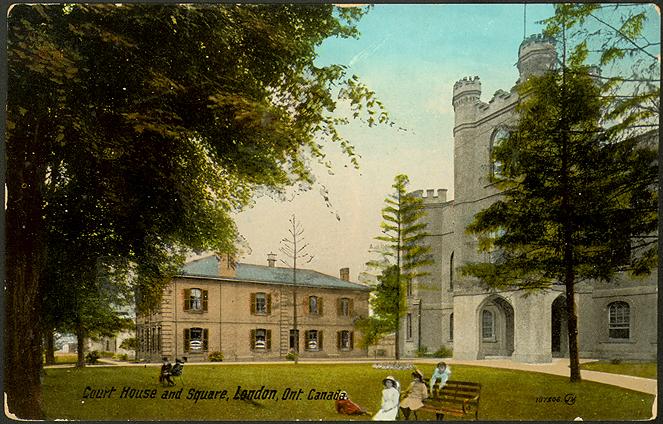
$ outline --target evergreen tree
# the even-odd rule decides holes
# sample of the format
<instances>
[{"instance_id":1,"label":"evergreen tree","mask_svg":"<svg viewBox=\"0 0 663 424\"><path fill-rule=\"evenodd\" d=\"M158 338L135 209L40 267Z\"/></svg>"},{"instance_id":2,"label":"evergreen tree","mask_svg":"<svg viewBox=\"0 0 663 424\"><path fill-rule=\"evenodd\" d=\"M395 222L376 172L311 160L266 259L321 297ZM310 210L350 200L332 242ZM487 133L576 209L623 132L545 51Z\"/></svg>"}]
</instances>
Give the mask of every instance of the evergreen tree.
<instances>
[{"instance_id":1,"label":"evergreen tree","mask_svg":"<svg viewBox=\"0 0 663 424\"><path fill-rule=\"evenodd\" d=\"M570 361L570 378L572 382L580 380L577 338L577 319L574 300L575 284L589 280L610 281L617 272L631 270L642 272L648 269L643 263L650 262L651 249L646 249L657 226L656 207L657 197L655 186L658 170L654 146L643 138L617 139L614 132L606 131L600 126L604 103L601 94L602 86L592 74L592 68L582 65L583 54L573 54L568 61L562 60L562 70L531 78L518 88L522 100L517 109L519 120L516 128L494 149L494 160L502 164L501 174L493 179L503 193L500 199L476 215L466 230L479 236L479 249L492 254L495 259L488 263L468 263L461 268L464 273L475 276L491 288L537 291L562 283L566 292Z\"/></svg>"},{"instance_id":2,"label":"evergreen tree","mask_svg":"<svg viewBox=\"0 0 663 424\"><path fill-rule=\"evenodd\" d=\"M375 239L383 243L378 252L382 258L370 262L366 265L382 270L377 285L370 301L375 316L361 325L368 329L368 334L382 334L395 331L395 358L400 359L400 350L399 346L401 321L407 309L407 297L411 294L412 286L417 278L428 274L420 268L431 264L430 247L424 243L426 224L420 220L425 216L422 199L406 191L409 181L407 175L396 175L393 186L394 192L385 199L386 206L382 209L382 218L381 229L383 234Z\"/></svg>"}]
</instances>

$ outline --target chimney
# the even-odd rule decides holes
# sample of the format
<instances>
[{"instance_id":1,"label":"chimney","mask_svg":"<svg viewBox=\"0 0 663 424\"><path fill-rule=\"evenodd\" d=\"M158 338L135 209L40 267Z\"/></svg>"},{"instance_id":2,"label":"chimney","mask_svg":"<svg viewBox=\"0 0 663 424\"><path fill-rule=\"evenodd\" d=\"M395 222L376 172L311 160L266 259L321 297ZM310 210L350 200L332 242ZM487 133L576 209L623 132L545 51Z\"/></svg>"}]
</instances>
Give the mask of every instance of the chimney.
<instances>
[{"instance_id":1,"label":"chimney","mask_svg":"<svg viewBox=\"0 0 663 424\"><path fill-rule=\"evenodd\" d=\"M218 255L219 259L219 277L229 277L234 278L236 273L236 262L233 256L225 253L223 253Z\"/></svg>"},{"instance_id":2,"label":"chimney","mask_svg":"<svg viewBox=\"0 0 663 424\"><path fill-rule=\"evenodd\" d=\"M277 255L274 253L269 253L267 256L268 266L271 267L275 267L276 257Z\"/></svg>"},{"instance_id":3,"label":"chimney","mask_svg":"<svg viewBox=\"0 0 663 424\"><path fill-rule=\"evenodd\" d=\"M345 281L349 281L349 277L350 271L348 267L346 267L340 269L340 279Z\"/></svg>"}]
</instances>

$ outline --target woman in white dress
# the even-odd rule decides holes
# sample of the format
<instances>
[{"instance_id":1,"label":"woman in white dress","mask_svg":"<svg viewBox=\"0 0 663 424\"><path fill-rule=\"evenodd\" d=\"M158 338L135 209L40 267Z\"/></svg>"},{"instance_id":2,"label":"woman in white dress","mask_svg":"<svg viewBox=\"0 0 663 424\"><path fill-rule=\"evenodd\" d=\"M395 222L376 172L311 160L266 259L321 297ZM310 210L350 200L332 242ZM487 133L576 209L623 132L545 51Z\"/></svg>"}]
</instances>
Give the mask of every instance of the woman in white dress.
<instances>
[{"instance_id":1,"label":"woman in white dress","mask_svg":"<svg viewBox=\"0 0 663 424\"><path fill-rule=\"evenodd\" d=\"M383 381L384 388L382 392L382 401L380 410L373 416L372 420L395 420L399 409L399 402L400 394L398 388L399 386L397 381L393 376L388 376Z\"/></svg>"}]
</instances>

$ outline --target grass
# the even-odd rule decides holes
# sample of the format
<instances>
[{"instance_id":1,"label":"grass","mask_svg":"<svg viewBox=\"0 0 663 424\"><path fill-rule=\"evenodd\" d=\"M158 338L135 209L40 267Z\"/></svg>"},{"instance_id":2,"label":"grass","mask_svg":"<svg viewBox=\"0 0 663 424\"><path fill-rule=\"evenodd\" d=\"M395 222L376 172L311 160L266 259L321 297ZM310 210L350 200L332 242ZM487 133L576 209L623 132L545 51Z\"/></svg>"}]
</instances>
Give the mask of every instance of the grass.
<instances>
[{"instance_id":1,"label":"grass","mask_svg":"<svg viewBox=\"0 0 663 424\"><path fill-rule=\"evenodd\" d=\"M613 363L602 361L598 361L581 364L580 369L587 370L618 374L655 379L657 378L657 363L653 362L640 363L632 362Z\"/></svg>"},{"instance_id":2,"label":"grass","mask_svg":"<svg viewBox=\"0 0 663 424\"><path fill-rule=\"evenodd\" d=\"M346 390L353 401L373 412L378 409L381 401L382 379L389 374L394 375L406 387L411 380L410 372L373 369L370 364L308 364L281 363L277 364L250 364L186 365L183 385L178 379L175 388L163 388L157 381L159 367L89 367L82 369L48 369L43 384L44 405L48 419L107 420L229 420L276 421L300 419L305 420L348 420L335 412L333 400L306 400L308 393L312 390L331 392ZM587 381L571 385L565 377L511 370L455 365L453 379L480 382L482 386L479 416L479 420L572 420L579 415L585 420L638 420L650 418L653 396L647 394ZM244 389L258 389L262 386L277 390L277 400L201 400L185 399L191 390L227 390L231 399L240 385ZM136 389L156 390L157 399L120 399L119 394L124 386ZM115 389L111 398L93 399L82 397L87 386L96 389ZM286 389L303 392L299 400L284 400L280 397ZM163 392L181 390L180 399L160 399ZM537 402L537 397L560 397L560 402ZM576 396L574 405L564 404L564 396L569 393ZM420 412L418 419L423 420L434 420L434 414ZM432 371L432 365L419 365L428 376ZM370 416L352 417L359 420L369 420Z\"/></svg>"}]
</instances>

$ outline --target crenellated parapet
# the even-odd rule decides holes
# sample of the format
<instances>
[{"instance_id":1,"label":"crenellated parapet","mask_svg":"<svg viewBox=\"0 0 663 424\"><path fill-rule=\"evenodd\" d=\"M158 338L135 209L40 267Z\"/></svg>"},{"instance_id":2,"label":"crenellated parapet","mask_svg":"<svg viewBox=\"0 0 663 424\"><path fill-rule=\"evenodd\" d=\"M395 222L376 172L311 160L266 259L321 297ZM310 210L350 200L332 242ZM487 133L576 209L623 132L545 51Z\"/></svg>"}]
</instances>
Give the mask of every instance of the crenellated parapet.
<instances>
[{"instance_id":1,"label":"crenellated parapet","mask_svg":"<svg viewBox=\"0 0 663 424\"><path fill-rule=\"evenodd\" d=\"M475 103L479 101L481 94L481 83L478 75L473 77L465 77L454 84L453 91L453 98L452 102L455 108L456 107L463 104L471 103Z\"/></svg>"},{"instance_id":2,"label":"crenellated parapet","mask_svg":"<svg viewBox=\"0 0 663 424\"><path fill-rule=\"evenodd\" d=\"M518 68L520 73L520 80L523 81L532 75L540 75L547 71L555 69L556 66L557 56L555 44L555 40L542 34L534 34L524 39L521 44L519 50Z\"/></svg>"},{"instance_id":3,"label":"crenellated parapet","mask_svg":"<svg viewBox=\"0 0 663 424\"><path fill-rule=\"evenodd\" d=\"M425 190L417 190L410 193L414 197L421 198L424 204L439 204L446 203L447 199L447 189L429 189Z\"/></svg>"}]
</instances>

